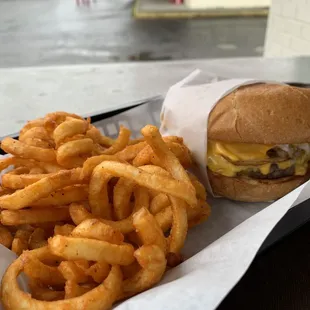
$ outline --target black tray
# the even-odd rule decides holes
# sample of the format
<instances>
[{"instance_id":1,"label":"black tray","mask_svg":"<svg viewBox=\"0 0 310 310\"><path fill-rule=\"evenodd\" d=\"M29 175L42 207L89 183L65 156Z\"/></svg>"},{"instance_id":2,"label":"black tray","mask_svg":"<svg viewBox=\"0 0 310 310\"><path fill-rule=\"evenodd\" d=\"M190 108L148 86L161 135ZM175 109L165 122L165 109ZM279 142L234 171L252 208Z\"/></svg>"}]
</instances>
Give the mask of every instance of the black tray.
<instances>
[{"instance_id":1,"label":"black tray","mask_svg":"<svg viewBox=\"0 0 310 310\"><path fill-rule=\"evenodd\" d=\"M310 199L293 208L289 210L285 216L281 219L268 236L260 248L257 255L260 255L270 248L272 246L279 242L299 228L305 224L310 221ZM99 114L90 116L92 123L100 121L112 117L128 110L130 110L138 106L153 102L154 100L158 105L158 100L164 100L160 97L155 97L148 100L146 100L136 105L121 109L106 113ZM291 82L289 84L293 86L301 87L310 88L310 84L307 84ZM5 154L1 149L0 150L0 154Z\"/></svg>"}]
</instances>

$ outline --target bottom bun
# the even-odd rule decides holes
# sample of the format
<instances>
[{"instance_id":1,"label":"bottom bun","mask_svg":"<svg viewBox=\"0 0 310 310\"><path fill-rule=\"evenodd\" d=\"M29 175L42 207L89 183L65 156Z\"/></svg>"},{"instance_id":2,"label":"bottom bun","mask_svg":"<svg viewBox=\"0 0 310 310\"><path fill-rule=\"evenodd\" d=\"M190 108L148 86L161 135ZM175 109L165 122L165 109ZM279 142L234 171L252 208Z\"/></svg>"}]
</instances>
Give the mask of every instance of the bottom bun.
<instances>
[{"instance_id":1,"label":"bottom bun","mask_svg":"<svg viewBox=\"0 0 310 310\"><path fill-rule=\"evenodd\" d=\"M309 173L304 176L299 176L283 178L275 180L260 180L243 177L228 177L214 173L208 169L208 177L214 194L234 200L248 202L265 202L278 199L287 194L309 179L310 177Z\"/></svg>"}]
</instances>

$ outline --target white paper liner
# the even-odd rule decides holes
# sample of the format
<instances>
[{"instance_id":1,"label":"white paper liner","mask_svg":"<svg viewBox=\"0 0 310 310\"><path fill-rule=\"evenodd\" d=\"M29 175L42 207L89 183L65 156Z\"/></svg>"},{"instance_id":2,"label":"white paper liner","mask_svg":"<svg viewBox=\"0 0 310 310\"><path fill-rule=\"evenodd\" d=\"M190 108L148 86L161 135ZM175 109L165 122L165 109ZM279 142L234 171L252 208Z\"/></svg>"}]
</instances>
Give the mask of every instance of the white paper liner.
<instances>
[{"instance_id":1,"label":"white paper liner","mask_svg":"<svg viewBox=\"0 0 310 310\"><path fill-rule=\"evenodd\" d=\"M158 286L148 291L138 295L116 306L116 310L138 310L142 309L155 310L161 309L190 310L194 309L209 310L214 310L239 280L246 271L266 237L290 208L309 198L310 194L310 183L308 182L273 204L269 203L242 203L224 199L208 198L212 208L212 214L208 221L190 230L182 253L187 259L184 263L168 272ZM132 129L135 136L139 135L139 129L146 124L151 123L158 125L161 102L154 102L133 109L94 124L106 134L117 135L117 129L121 123ZM0 256L1 262L0 279L6 268L14 259L16 255L0 245ZM21 286L26 289L26 282Z\"/></svg>"}]
</instances>

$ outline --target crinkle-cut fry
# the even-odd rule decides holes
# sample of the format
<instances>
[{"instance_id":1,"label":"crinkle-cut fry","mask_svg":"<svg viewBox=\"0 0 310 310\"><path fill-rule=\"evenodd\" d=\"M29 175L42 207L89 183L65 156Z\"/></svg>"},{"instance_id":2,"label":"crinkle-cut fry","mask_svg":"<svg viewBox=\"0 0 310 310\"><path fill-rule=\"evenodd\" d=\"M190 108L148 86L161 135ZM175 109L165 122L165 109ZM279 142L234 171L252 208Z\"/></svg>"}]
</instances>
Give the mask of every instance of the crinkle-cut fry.
<instances>
[{"instance_id":1,"label":"crinkle-cut fry","mask_svg":"<svg viewBox=\"0 0 310 310\"><path fill-rule=\"evenodd\" d=\"M120 126L120 129L119 134L113 145L108 148L109 149L104 150L102 154L111 155L116 154L116 153L121 151L122 150L127 146L130 139L131 131L123 126Z\"/></svg>"},{"instance_id":2,"label":"crinkle-cut fry","mask_svg":"<svg viewBox=\"0 0 310 310\"><path fill-rule=\"evenodd\" d=\"M45 122L44 118L40 118L36 119L29 121L24 125L20 131L20 135L23 135L25 132L34 127L42 127L44 126L44 122Z\"/></svg>"},{"instance_id":3,"label":"crinkle-cut fry","mask_svg":"<svg viewBox=\"0 0 310 310\"><path fill-rule=\"evenodd\" d=\"M41 282L43 285L59 286L63 285L65 282L65 280L62 274L58 269L59 268L55 267L49 266L43 263L37 258L33 256L30 253L32 252L24 252L23 255L23 262L24 266L23 270L26 275L30 278L34 279Z\"/></svg>"},{"instance_id":4,"label":"crinkle-cut fry","mask_svg":"<svg viewBox=\"0 0 310 310\"><path fill-rule=\"evenodd\" d=\"M139 185L153 190L160 191L167 194L180 198L184 200L191 205L198 203L196 197L196 192L194 188L191 183L181 181L170 178L167 178L160 175L147 173L141 169L128 165L117 162L105 161L98 165L96 168L101 169L106 172L118 177L124 177L134 181ZM1 196L0 199L1 202Z\"/></svg>"},{"instance_id":5,"label":"crinkle-cut fry","mask_svg":"<svg viewBox=\"0 0 310 310\"><path fill-rule=\"evenodd\" d=\"M95 239L105 241L114 244L122 244L124 240L124 238L123 234L119 231L114 229L110 226L106 224L103 223L97 219L86 219L80 224L72 231L71 236L84 238Z\"/></svg>"},{"instance_id":6,"label":"crinkle-cut fry","mask_svg":"<svg viewBox=\"0 0 310 310\"><path fill-rule=\"evenodd\" d=\"M38 300L47 301L54 301L64 299L65 295L65 291L56 291L44 286L36 281L32 279L29 279L28 283L31 293L31 297Z\"/></svg>"},{"instance_id":7,"label":"crinkle-cut fry","mask_svg":"<svg viewBox=\"0 0 310 310\"><path fill-rule=\"evenodd\" d=\"M46 234L44 229L40 228L36 228L32 233L30 236L29 241L29 248L30 250L40 248L46 246L47 246Z\"/></svg>"},{"instance_id":8,"label":"crinkle-cut fry","mask_svg":"<svg viewBox=\"0 0 310 310\"><path fill-rule=\"evenodd\" d=\"M159 193L159 194L154 197L151 201L150 206L150 211L152 214L156 214L162 210L170 205L172 205L171 204L170 200L166 194Z\"/></svg>"},{"instance_id":9,"label":"crinkle-cut fry","mask_svg":"<svg viewBox=\"0 0 310 310\"><path fill-rule=\"evenodd\" d=\"M72 231L74 230L75 226L70 224L66 224L64 225L55 225L54 230L54 235L60 235L67 236L71 235Z\"/></svg>"},{"instance_id":10,"label":"crinkle-cut fry","mask_svg":"<svg viewBox=\"0 0 310 310\"><path fill-rule=\"evenodd\" d=\"M2 225L14 226L12 225L33 224L51 222L66 221L70 220L69 208L66 206L63 207L47 208L35 208L23 210L3 210L0 216Z\"/></svg>"},{"instance_id":11,"label":"crinkle-cut fry","mask_svg":"<svg viewBox=\"0 0 310 310\"><path fill-rule=\"evenodd\" d=\"M50 176L54 174L23 174L7 173L2 176L2 183L4 187L14 189L22 189L42 179Z\"/></svg>"},{"instance_id":12,"label":"crinkle-cut fry","mask_svg":"<svg viewBox=\"0 0 310 310\"><path fill-rule=\"evenodd\" d=\"M92 175L93 171L101 162L106 161L119 161L119 158L114 155L97 155L99 156L94 156L86 160L83 165L83 171L82 169L83 178L88 178Z\"/></svg>"},{"instance_id":13,"label":"crinkle-cut fry","mask_svg":"<svg viewBox=\"0 0 310 310\"><path fill-rule=\"evenodd\" d=\"M93 286L82 286L73 280L67 280L65 286L65 295L64 299L69 299L81 296L88 292L94 288Z\"/></svg>"},{"instance_id":14,"label":"crinkle-cut fry","mask_svg":"<svg viewBox=\"0 0 310 310\"><path fill-rule=\"evenodd\" d=\"M48 196L44 198L42 198L35 202L30 205L33 207L39 207L58 206L67 205L71 203L87 200L88 196L88 186L86 185L75 185L73 186L66 187L64 188L56 191L52 193Z\"/></svg>"},{"instance_id":15,"label":"crinkle-cut fry","mask_svg":"<svg viewBox=\"0 0 310 310\"><path fill-rule=\"evenodd\" d=\"M85 182L81 177L81 169L78 168L76 169L59 171L58 173L52 175L42 179L28 186L23 189L17 191L10 195L7 195L0 197L0 208L4 209L8 209L15 210L24 208L30 205L36 201L42 198L46 197L53 192L57 190L65 187L70 185L79 184Z\"/></svg>"},{"instance_id":16,"label":"crinkle-cut fry","mask_svg":"<svg viewBox=\"0 0 310 310\"><path fill-rule=\"evenodd\" d=\"M96 167L93 171L89 184L89 193L88 197L91 213L97 216L107 219L112 219L112 208L109 202L108 191L108 182L112 179L112 175L103 171L103 170Z\"/></svg>"},{"instance_id":17,"label":"crinkle-cut fry","mask_svg":"<svg viewBox=\"0 0 310 310\"><path fill-rule=\"evenodd\" d=\"M101 283L105 280L109 273L111 268L109 264L103 261L99 262L94 263L91 267L90 267L86 270L86 274L92 278L96 283Z\"/></svg>"},{"instance_id":18,"label":"crinkle-cut fry","mask_svg":"<svg viewBox=\"0 0 310 310\"><path fill-rule=\"evenodd\" d=\"M72 280L76 282L77 283L84 283L88 282L89 278L88 276L83 269L76 265L74 261L62 261L58 267L58 269L61 273L63 277L67 280Z\"/></svg>"},{"instance_id":19,"label":"crinkle-cut fry","mask_svg":"<svg viewBox=\"0 0 310 310\"><path fill-rule=\"evenodd\" d=\"M133 224L138 235L140 239L144 245L157 245L165 254L167 251L167 243L165 237L161 228L158 223L154 217L147 209L143 208L136 212L133 216Z\"/></svg>"},{"instance_id":20,"label":"crinkle-cut fry","mask_svg":"<svg viewBox=\"0 0 310 310\"><path fill-rule=\"evenodd\" d=\"M82 139L70 141L61 145L57 150L57 160L58 164L65 167L72 168L75 166L75 163L71 164L71 159L74 158L80 158L84 155L86 155L91 154L91 153L93 149L93 141L89 138L86 138Z\"/></svg>"},{"instance_id":21,"label":"crinkle-cut fry","mask_svg":"<svg viewBox=\"0 0 310 310\"><path fill-rule=\"evenodd\" d=\"M113 207L114 213L116 220L122 220L126 218L132 213L132 209L130 207L130 199L132 195L134 189L135 183L134 181L123 178L119 178L119 179L115 186L114 185L113 198Z\"/></svg>"},{"instance_id":22,"label":"crinkle-cut fry","mask_svg":"<svg viewBox=\"0 0 310 310\"><path fill-rule=\"evenodd\" d=\"M139 152L143 150L146 145L146 142L142 141L144 142L139 142L139 143L126 146L123 150L115 154L120 160L129 161L133 160L139 153Z\"/></svg>"},{"instance_id":23,"label":"crinkle-cut fry","mask_svg":"<svg viewBox=\"0 0 310 310\"><path fill-rule=\"evenodd\" d=\"M22 230L21 229L16 231L12 244L12 246L11 250L17 254L17 255L21 255L23 251L28 249L28 243L31 233L30 231Z\"/></svg>"},{"instance_id":24,"label":"crinkle-cut fry","mask_svg":"<svg viewBox=\"0 0 310 310\"><path fill-rule=\"evenodd\" d=\"M72 137L78 134L82 134L86 133L87 130L89 125L87 121L79 119L72 118L66 120L62 123L58 125L55 129L53 133L53 137L57 148L58 147L59 147L62 141L68 137Z\"/></svg>"},{"instance_id":25,"label":"crinkle-cut fry","mask_svg":"<svg viewBox=\"0 0 310 310\"><path fill-rule=\"evenodd\" d=\"M102 135L99 129L92 125L90 125L90 129L87 130L86 136L90 138L96 143L97 143L102 146L108 147L112 146L115 142L115 140L109 137Z\"/></svg>"},{"instance_id":26,"label":"crinkle-cut fry","mask_svg":"<svg viewBox=\"0 0 310 310\"><path fill-rule=\"evenodd\" d=\"M10 249L13 241L13 237L11 233L7 228L2 225L0 225L0 244L1 244L6 247Z\"/></svg>"},{"instance_id":27,"label":"crinkle-cut fry","mask_svg":"<svg viewBox=\"0 0 310 310\"><path fill-rule=\"evenodd\" d=\"M133 254L134 250L133 246L130 244L124 243L120 245L112 244L105 241L94 240L85 238L76 238L57 235L53 237L48 240L48 246L51 252L56 255L60 256L68 260L75 260L84 259L92 261L104 261L110 264L128 265L132 263L134 260Z\"/></svg>"},{"instance_id":28,"label":"crinkle-cut fry","mask_svg":"<svg viewBox=\"0 0 310 310\"><path fill-rule=\"evenodd\" d=\"M56 158L56 154L54 150L52 149L46 149L38 147L28 145L24 143L9 137L6 138L1 141L1 148L7 153L24 158L27 158L36 160L44 162L55 162Z\"/></svg>"},{"instance_id":29,"label":"crinkle-cut fry","mask_svg":"<svg viewBox=\"0 0 310 310\"><path fill-rule=\"evenodd\" d=\"M131 277L123 281L123 293L119 299L123 299L129 297L146 290L154 285L160 281L165 271L166 267L166 259L164 253L158 246L154 245L144 245L135 251L134 255L137 260L142 268L141 270Z\"/></svg>"}]
</instances>

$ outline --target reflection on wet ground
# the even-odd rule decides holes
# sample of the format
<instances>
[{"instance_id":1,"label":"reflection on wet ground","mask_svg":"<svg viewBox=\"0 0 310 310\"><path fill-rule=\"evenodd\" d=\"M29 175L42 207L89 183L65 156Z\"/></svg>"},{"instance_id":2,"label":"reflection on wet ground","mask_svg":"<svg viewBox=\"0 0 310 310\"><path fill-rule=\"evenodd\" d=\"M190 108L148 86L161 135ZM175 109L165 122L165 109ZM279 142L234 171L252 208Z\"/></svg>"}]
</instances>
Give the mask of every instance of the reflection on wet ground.
<instances>
[{"instance_id":1,"label":"reflection on wet ground","mask_svg":"<svg viewBox=\"0 0 310 310\"><path fill-rule=\"evenodd\" d=\"M125 0L0 0L0 67L89 63L183 59L225 57L260 56L263 50L266 22L266 18L235 18L213 19L177 20L134 20L131 15L131 1Z\"/></svg>"}]
</instances>

